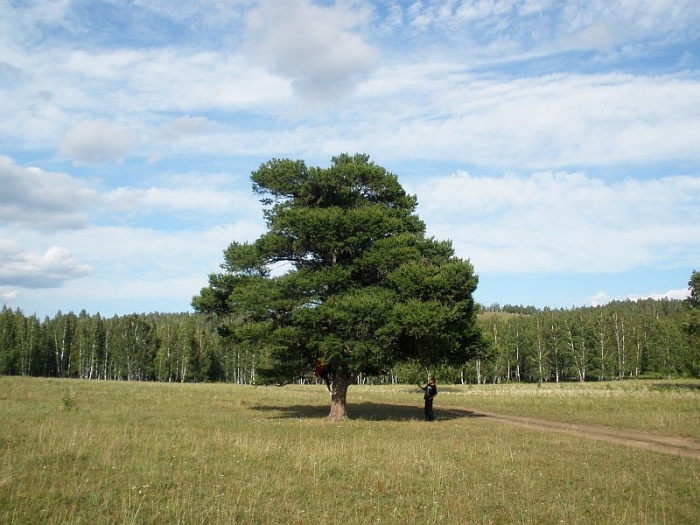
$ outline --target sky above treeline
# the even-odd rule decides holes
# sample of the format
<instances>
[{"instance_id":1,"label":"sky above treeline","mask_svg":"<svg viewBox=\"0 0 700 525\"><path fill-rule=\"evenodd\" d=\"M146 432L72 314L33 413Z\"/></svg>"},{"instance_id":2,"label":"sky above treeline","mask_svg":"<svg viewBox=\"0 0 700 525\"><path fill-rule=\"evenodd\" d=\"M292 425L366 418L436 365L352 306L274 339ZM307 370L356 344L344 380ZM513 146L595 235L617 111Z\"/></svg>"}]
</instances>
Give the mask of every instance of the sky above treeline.
<instances>
[{"instance_id":1,"label":"sky above treeline","mask_svg":"<svg viewBox=\"0 0 700 525\"><path fill-rule=\"evenodd\" d=\"M334 155L362 153L397 176L404 189L418 197L418 213L431 236L452 241L458 255L472 262L480 279L477 302L565 308L647 297L685 298L691 272L700 268L700 3L695 0L420 0L191 0L0 0L0 303L39 316L83 310L104 315L191 311L191 300L219 268L223 250L233 241L253 241L266 230L261 205L251 189L250 173L271 158L303 159L309 166L327 166Z\"/></svg>"}]
</instances>

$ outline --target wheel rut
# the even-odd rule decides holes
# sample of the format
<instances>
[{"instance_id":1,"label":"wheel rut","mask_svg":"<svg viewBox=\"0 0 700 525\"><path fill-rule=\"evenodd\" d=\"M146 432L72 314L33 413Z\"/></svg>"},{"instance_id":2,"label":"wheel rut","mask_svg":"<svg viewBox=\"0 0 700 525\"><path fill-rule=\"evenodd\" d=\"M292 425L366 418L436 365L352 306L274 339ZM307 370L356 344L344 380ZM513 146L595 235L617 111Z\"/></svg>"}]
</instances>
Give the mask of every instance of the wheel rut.
<instances>
[{"instance_id":1,"label":"wheel rut","mask_svg":"<svg viewBox=\"0 0 700 525\"><path fill-rule=\"evenodd\" d=\"M486 411L451 408L443 408L442 411L461 417L478 417L485 418L498 423L507 424L566 434L574 436L643 449L650 451L700 459L700 444L697 440L675 436L667 436L644 432L597 426L548 420L531 417L495 413Z\"/></svg>"}]
</instances>

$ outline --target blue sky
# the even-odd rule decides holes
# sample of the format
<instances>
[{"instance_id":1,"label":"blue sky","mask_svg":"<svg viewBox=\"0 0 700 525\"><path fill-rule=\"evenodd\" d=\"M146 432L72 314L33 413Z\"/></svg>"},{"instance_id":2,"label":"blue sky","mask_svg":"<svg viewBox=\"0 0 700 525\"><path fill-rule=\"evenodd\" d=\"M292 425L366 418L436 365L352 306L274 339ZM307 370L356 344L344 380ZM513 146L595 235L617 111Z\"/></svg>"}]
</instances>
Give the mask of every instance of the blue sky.
<instances>
[{"instance_id":1,"label":"blue sky","mask_svg":"<svg viewBox=\"0 0 700 525\"><path fill-rule=\"evenodd\" d=\"M222 252L231 241L252 241L265 231L261 206L251 190L250 172L271 158L304 159L308 165L326 166L334 154L363 152L395 174L404 187L419 198L418 213L434 237L452 240L459 256L471 259L481 280L475 297L478 302L560 307L602 304L613 299L685 296L691 271L700 268L700 4L695 0L449 0L445 1L331 0L130 0L0 0L0 303L42 316L73 310L105 314L190 311L190 301L222 261Z\"/></svg>"}]
</instances>

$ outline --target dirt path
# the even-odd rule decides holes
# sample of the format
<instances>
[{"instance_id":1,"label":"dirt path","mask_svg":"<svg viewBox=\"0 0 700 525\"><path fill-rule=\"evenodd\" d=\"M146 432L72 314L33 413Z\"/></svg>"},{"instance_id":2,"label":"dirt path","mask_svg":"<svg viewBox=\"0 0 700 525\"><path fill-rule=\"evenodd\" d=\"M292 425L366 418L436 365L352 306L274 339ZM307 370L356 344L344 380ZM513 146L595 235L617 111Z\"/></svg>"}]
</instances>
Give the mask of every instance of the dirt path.
<instances>
[{"instance_id":1,"label":"dirt path","mask_svg":"<svg viewBox=\"0 0 700 525\"><path fill-rule=\"evenodd\" d=\"M669 436L613 428L561 422L528 417L493 413L479 410L475 411L461 409L445 408L443 411L462 417L476 417L487 418L495 422L562 433L584 438L597 440L664 453L700 459L700 442L689 438Z\"/></svg>"}]
</instances>

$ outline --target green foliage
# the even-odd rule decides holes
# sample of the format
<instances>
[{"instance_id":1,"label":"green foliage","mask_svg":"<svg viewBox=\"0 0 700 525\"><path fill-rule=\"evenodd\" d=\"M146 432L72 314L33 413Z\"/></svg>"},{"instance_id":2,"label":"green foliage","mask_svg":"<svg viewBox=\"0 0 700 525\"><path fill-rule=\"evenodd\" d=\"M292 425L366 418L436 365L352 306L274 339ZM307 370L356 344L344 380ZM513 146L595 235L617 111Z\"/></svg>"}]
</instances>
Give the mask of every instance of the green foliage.
<instances>
[{"instance_id":1,"label":"green foliage","mask_svg":"<svg viewBox=\"0 0 700 525\"><path fill-rule=\"evenodd\" d=\"M223 273L211 275L209 285L192 302L197 311L237 320L228 333L238 343L259 344L262 353L259 379L271 382L288 382L309 372L319 359L333 379L346 383L365 373L373 373L412 358L424 364L464 364L481 340L476 322L476 310L472 297L478 282L471 264L456 257L450 243L425 237L425 226L415 214L416 197L406 194L395 176L370 161L367 155L343 155L333 158L329 168L309 168L301 161L272 159L252 174L253 190L261 196L269 231L252 244L233 243L224 251ZM267 268L284 262L291 268L285 275L271 275Z\"/></svg>"},{"instance_id":2,"label":"green foliage","mask_svg":"<svg viewBox=\"0 0 700 525\"><path fill-rule=\"evenodd\" d=\"M67 377L87 379L154 380L170 382L211 381L249 382L254 378L255 358L241 351L225 352L222 348L223 341L218 337L215 325L204 316L188 314L133 314L105 319L98 314L89 315L83 310L79 315L58 313L54 318L46 318L42 323L34 316L27 317L21 312L3 308L0 318L0 374L30 376Z\"/></svg>"},{"instance_id":3,"label":"green foliage","mask_svg":"<svg viewBox=\"0 0 700 525\"><path fill-rule=\"evenodd\" d=\"M602 307L587 307L570 310L544 310L533 315L507 316L490 314L479 319L485 333L489 333L491 348L482 372L483 380L490 382L517 381L578 381L620 379L656 374L664 376L698 376L696 352L690 339L684 331L686 324L686 311L682 301L660 300L614 302Z\"/></svg>"},{"instance_id":4,"label":"green foliage","mask_svg":"<svg viewBox=\"0 0 700 525\"><path fill-rule=\"evenodd\" d=\"M77 410L77 406L74 399L73 395L70 393L68 393L62 397L62 409L67 411L76 410Z\"/></svg>"},{"instance_id":5,"label":"green foliage","mask_svg":"<svg viewBox=\"0 0 700 525\"><path fill-rule=\"evenodd\" d=\"M690 290L690 294L687 300L688 310L685 331L689 340L688 351L685 359L694 377L700 377L700 272L694 270L691 275L688 285Z\"/></svg>"},{"instance_id":6,"label":"green foliage","mask_svg":"<svg viewBox=\"0 0 700 525\"><path fill-rule=\"evenodd\" d=\"M653 300L616 302L596 308L585 307L568 310L522 310L528 314L489 310L478 315L482 336L468 362L431 364L434 356L422 355L389 367L383 361L373 360L372 347L363 338L373 332L380 342L393 338L398 323L385 322L376 310L388 296L412 289L411 278L398 279L394 290L375 286L369 294L345 294L339 307L321 314L318 308L299 309L296 315L304 321L300 327L278 328L275 340L263 346L260 342L273 325L261 307L261 321L226 316L215 321L202 314L141 314L105 319L99 315L60 313L43 320L3 306L0 312L0 375L75 377L86 379L129 379L127 359L131 359L132 378L171 382L221 381L234 383L287 382L290 377L309 381L316 352L305 343L305 326L338 319L357 326L355 332L348 330L348 337L356 341L358 362L364 362L357 380L364 383L415 383L434 373L440 383L480 383L535 382L539 379L537 322L540 326L539 340L542 345L543 381L596 381L617 378L700 377L700 310L687 301ZM132 322L140 325L151 334L137 345L136 360L123 347L129 336L124 332ZM370 275L390 267L394 258L374 250L365 267ZM417 319L413 335L432 336L424 326L440 323L440 314L428 314L425 321ZM386 238L394 253L413 253L417 246ZM299 281L323 282L323 277L307 271ZM285 346L295 344L299 354L292 360ZM268 289L264 287L246 290L252 296ZM286 357L284 369L278 362ZM407 318L413 310L406 308ZM410 278L415 269L406 272Z\"/></svg>"}]
</instances>

